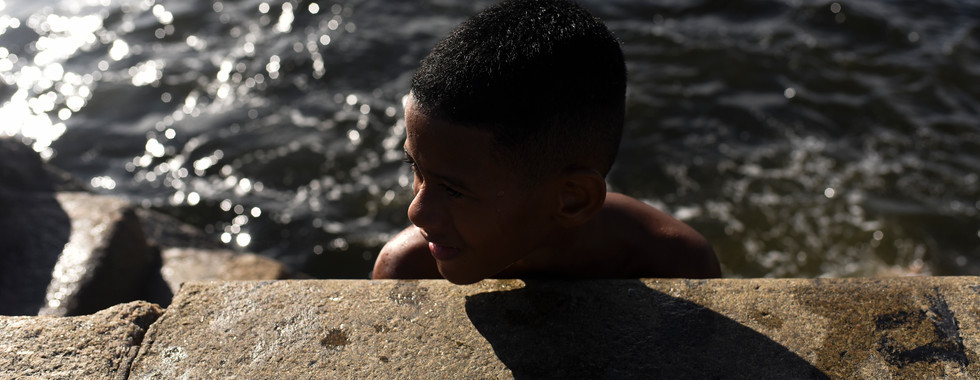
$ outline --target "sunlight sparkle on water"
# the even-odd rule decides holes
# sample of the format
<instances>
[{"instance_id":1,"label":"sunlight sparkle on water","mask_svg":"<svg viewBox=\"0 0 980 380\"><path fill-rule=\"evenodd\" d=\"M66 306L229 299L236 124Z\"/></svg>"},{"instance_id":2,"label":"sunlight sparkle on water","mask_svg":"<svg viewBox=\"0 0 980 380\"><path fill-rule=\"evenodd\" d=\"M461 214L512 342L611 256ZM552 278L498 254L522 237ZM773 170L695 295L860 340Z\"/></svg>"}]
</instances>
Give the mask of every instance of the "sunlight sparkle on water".
<instances>
[{"instance_id":1,"label":"sunlight sparkle on water","mask_svg":"<svg viewBox=\"0 0 980 380\"><path fill-rule=\"evenodd\" d=\"M34 59L35 64L42 67L57 61L63 61L69 57L74 56L77 50L94 44L98 42L95 32L102 28L102 18L97 15L90 15L79 17L68 17L51 14L42 19L38 17L31 17L28 21L28 26L41 34L35 45L38 52Z\"/></svg>"},{"instance_id":2,"label":"sunlight sparkle on water","mask_svg":"<svg viewBox=\"0 0 980 380\"><path fill-rule=\"evenodd\" d=\"M200 201L200 195L196 192L190 192L187 196L187 204L191 206L193 206L197 205Z\"/></svg>"},{"instance_id":3,"label":"sunlight sparkle on water","mask_svg":"<svg viewBox=\"0 0 980 380\"><path fill-rule=\"evenodd\" d=\"M109 55L112 60L119 61L128 56L130 51L129 46L125 41L121 39L114 41L109 51Z\"/></svg>"},{"instance_id":4,"label":"sunlight sparkle on water","mask_svg":"<svg viewBox=\"0 0 980 380\"><path fill-rule=\"evenodd\" d=\"M88 86L92 80L91 74L82 75L66 71L63 63L81 49L87 49L100 43L96 34L102 29L102 18L98 15L76 16L65 16L41 13L30 16L22 26L19 20L0 15L0 35L10 28L28 27L39 35L33 47L37 51L31 62L25 62L5 48L0 49L0 79L7 84L16 85L17 89L0 108L0 120L4 120L0 129L0 135L20 135L33 141L33 149L41 153L42 157L49 158L53 155L50 145L64 134L67 126L60 121L66 121L83 107L91 94ZM123 55L123 45L111 50L112 54ZM24 64L18 69L17 63Z\"/></svg>"},{"instance_id":5,"label":"sunlight sparkle on water","mask_svg":"<svg viewBox=\"0 0 980 380\"><path fill-rule=\"evenodd\" d=\"M110 177L106 176L99 176L97 177L93 177L90 181L91 186L94 188L101 188L109 190L113 190L116 186L116 182Z\"/></svg>"},{"instance_id":6,"label":"sunlight sparkle on water","mask_svg":"<svg viewBox=\"0 0 980 380\"><path fill-rule=\"evenodd\" d=\"M241 233L239 234L238 234L235 240L237 245L241 247L247 247L250 243L251 242L251 238L250 234L246 233Z\"/></svg>"},{"instance_id":7,"label":"sunlight sparkle on water","mask_svg":"<svg viewBox=\"0 0 980 380\"><path fill-rule=\"evenodd\" d=\"M280 62L280 58L276 55L272 55L266 67L266 71L268 72L271 79L275 79L279 77Z\"/></svg>"},{"instance_id":8,"label":"sunlight sparkle on water","mask_svg":"<svg viewBox=\"0 0 980 380\"><path fill-rule=\"evenodd\" d=\"M199 38L193 35L189 35L185 40L186 44L194 49L198 51L204 51L207 47L207 41L201 38Z\"/></svg>"},{"instance_id":9,"label":"sunlight sparkle on water","mask_svg":"<svg viewBox=\"0 0 980 380\"><path fill-rule=\"evenodd\" d=\"M162 24L167 25L172 23L174 18L172 13L166 10L164 6L160 4L155 4L152 9L152 13L158 20Z\"/></svg>"},{"instance_id":10,"label":"sunlight sparkle on water","mask_svg":"<svg viewBox=\"0 0 980 380\"><path fill-rule=\"evenodd\" d=\"M132 83L136 86L142 86L152 84L162 78L162 74L163 64L153 60L140 63L133 67L129 68L129 74L132 75Z\"/></svg>"},{"instance_id":11,"label":"sunlight sparkle on water","mask_svg":"<svg viewBox=\"0 0 980 380\"><path fill-rule=\"evenodd\" d=\"M287 33L291 30L293 21L294 21L293 6L291 3L287 2L282 5L282 12L276 26L276 30L282 33Z\"/></svg>"},{"instance_id":12,"label":"sunlight sparkle on water","mask_svg":"<svg viewBox=\"0 0 980 380\"><path fill-rule=\"evenodd\" d=\"M160 157L164 156L165 152L165 146L158 141L154 137L147 140L145 147L146 152L155 157Z\"/></svg>"}]
</instances>

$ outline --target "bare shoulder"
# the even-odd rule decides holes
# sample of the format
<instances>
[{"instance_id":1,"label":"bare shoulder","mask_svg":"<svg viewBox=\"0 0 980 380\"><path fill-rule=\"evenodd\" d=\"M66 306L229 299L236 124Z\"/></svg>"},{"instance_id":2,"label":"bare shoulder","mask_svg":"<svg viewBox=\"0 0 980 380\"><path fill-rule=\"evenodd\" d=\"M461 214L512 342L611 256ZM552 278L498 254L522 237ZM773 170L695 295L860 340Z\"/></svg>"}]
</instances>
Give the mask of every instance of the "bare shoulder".
<instances>
[{"instance_id":1,"label":"bare shoulder","mask_svg":"<svg viewBox=\"0 0 980 380\"><path fill-rule=\"evenodd\" d=\"M427 243L414 226L409 226L394 237L383 247L376 261L372 274L372 279L437 279L442 277L439 273L434 259L429 252Z\"/></svg>"},{"instance_id":2,"label":"bare shoulder","mask_svg":"<svg viewBox=\"0 0 980 380\"><path fill-rule=\"evenodd\" d=\"M702 235L686 224L659 210L643 202L625 195L611 192L607 194L602 217L608 225L619 230L623 235L628 247L634 248L637 253L633 263L644 272L644 276L655 277L690 278L709 278L721 276L720 266L715 253L709 242Z\"/></svg>"}]
</instances>

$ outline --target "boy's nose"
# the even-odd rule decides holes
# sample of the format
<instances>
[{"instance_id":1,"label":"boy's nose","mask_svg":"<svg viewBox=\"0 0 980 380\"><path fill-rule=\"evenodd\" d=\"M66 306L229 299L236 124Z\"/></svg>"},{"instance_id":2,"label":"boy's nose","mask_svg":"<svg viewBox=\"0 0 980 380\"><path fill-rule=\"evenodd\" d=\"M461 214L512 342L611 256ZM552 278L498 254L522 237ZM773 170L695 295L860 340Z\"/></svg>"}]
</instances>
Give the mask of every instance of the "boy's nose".
<instances>
[{"instance_id":1,"label":"boy's nose","mask_svg":"<svg viewBox=\"0 0 980 380\"><path fill-rule=\"evenodd\" d=\"M442 204L436 196L438 192L430 191L425 185L421 185L417 191L413 200L408 209L408 216L411 222L416 226L424 230L437 233L444 230L443 226L447 223L448 217L445 212Z\"/></svg>"}]
</instances>

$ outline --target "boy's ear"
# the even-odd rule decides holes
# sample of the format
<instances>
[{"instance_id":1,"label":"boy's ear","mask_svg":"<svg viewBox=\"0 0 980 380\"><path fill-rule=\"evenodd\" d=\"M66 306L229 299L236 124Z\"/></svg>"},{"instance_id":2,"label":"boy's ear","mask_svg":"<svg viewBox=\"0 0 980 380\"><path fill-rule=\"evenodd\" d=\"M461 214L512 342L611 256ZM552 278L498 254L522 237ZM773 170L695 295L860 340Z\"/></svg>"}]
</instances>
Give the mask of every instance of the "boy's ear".
<instances>
[{"instance_id":1,"label":"boy's ear","mask_svg":"<svg viewBox=\"0 0 980 380\"><path fill-rule=\"evenodd\" d=\"M597 214L604 204L606 193L606 184L603 176L593 169L571 169L562 174L559 185L558 208L556 215L557 222L564 227L574 227L584 224Z\"/></svg>"}]
</instances>

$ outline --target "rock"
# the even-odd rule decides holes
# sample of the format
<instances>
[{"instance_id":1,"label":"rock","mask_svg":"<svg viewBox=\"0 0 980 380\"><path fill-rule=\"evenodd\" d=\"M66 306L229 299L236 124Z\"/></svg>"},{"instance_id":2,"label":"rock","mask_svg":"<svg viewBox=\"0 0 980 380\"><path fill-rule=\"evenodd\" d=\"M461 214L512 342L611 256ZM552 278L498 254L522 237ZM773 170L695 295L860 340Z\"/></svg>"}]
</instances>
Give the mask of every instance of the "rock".
<instances>
[{"instance_id":1,"label":"rock","mask_svg":"<svg viewBox=\"0 0 980 380\"><path fill-rule=\"evenodd\" d=\"M0 138L0 190L0 194L19 193L46 192L50 193L55 191L53 178L45 169L45 165L38 154L31 148L11 138Z\"/></svg>"},{"instance_id":2,"label":"rock","mask_svg":"<svg viewBox=\"0 0 980 380\"><path fill-rule=\"evenodd\" d=\"M118 303L137 299L151 256L132 208L122 200L80 192L56 193L60 189L76 189L81 187L63 173L46 165L32 149L12 139L0 139L0 315L73 315L90 313Z\"/></svg>"},{"instance_id":3,"label":"rock","mask_svg":"<svg viewBox=\"0 0 980 380\"><path fill-rule=\"evenodd\" d=\"M443 282L371 282L362 280L294 281L185 283L164 316L150 330L130 375L136 379L169 378L309 378L416 378L495 378L507 369L494 355L492 348L472 326L462 308L464 292Z\"/></svg>"},{"instance_id":4,"label":"rock","mask_svg":"<svg viewBox=\"0 0 980 380\"><path fill-rule=\"evenodd\" d=\"M273 280L289 278L289 274L285 266L276 260L249 253L236 253L230 250L211 250L191 248L169 248L162 251L162 264L161 273L163 278L169 286L170 290L175 294L182 283L192 281L227 280Z\"/></svg>"},{"instance_id":5,"label":"rock","mask_svg":"<svg viewBox=\"0 0 980 380\"><path fill-rule=\"evenodd\" d=\"M76 315L92 313L118 303L139 300L144 291L146 279L152 278L154 269L154 253L148 245L132 206L127 202L118 198L81 193L58 193L57 198L71 219L71 234L53 270L47 292L45 305L39 310L39 315Z\"/></svg>"},{"instance_id":6,"label":"rock","mask_svg":"<svg viewBox=\"0 0 980 380\"><path fill-rule=\"evenodd\" d=\"M6 197L0 201L0 315L36 315L43 306L54 267L65 245L68 241L71 230L71 221L52 194L41 193L32 195L17 195Z\"/></svg>"},{"instance_id":7,"label":"rock","mask_svg":"<svg viewBox=\"0 0 980 380\"><path fill-rule=\"evenodd\" d=\"M122 199L79 191L83 187L66 174L45 164L31 148L9 138L0 138L0 315L75 315L91 313L118 303L141 299L167 306L180 282L196 280L260 280L285 278L290 276L283 265L271 259L219 249L223 246L215 237L172 217L152 210L136 208ZM164 258L159 252L160 246L165 248Z\"/></svg>"},{"instance_id":8,"label":"rock","mask_svg":"<svg viewBox=\"0 0 980 380\"><path fill-rule=\"evenodd\" d=\"M44 162L36 151L30 147L12 138L0 137L0 199L4 193L13 193L27 194L40 192L49 193L60 191L84 191L85 187L65 172Z\"/></svg>"},{"instance_id":9,"label":"rock","mask_svg":"<svg viewBox=\"0 0 980 380\"><path fill-rule=\"evenodd\" d=\"M0 378L125 379L147 329L162 313L162 309L155 305L143 302L134 302L115 306L92 315L76 317L12 317L0 316Z\"/></svg>"},{"instance_id":10,"label":"rock","mask_svg":"<svg viewBox=\"0 0 980 380\"><path fill-rule=\"evenodd\" d=\"M980 347L980 278L908 278L832 280L651 280L551 281L490 280L467 286L456 286L444 281L372 281L354 280L185 283L163 317L151 327L129 374L134 378L303 378L311 376L325 378L782 378L960 378L980 376L977 352Z\"/></svg>"},{"instance_id":11,"label":"rock","mask_svg":"<svg viewBox=\"0 0 980 380\"><path fill-rule=\"evenodd\" d=\"M71 221L55 197L56 180L49 174L37 153L21 143L8 138L0 138L0 315L35 315L43 306L54 267L71 233Z\"/></svg>"}]
</instances>

